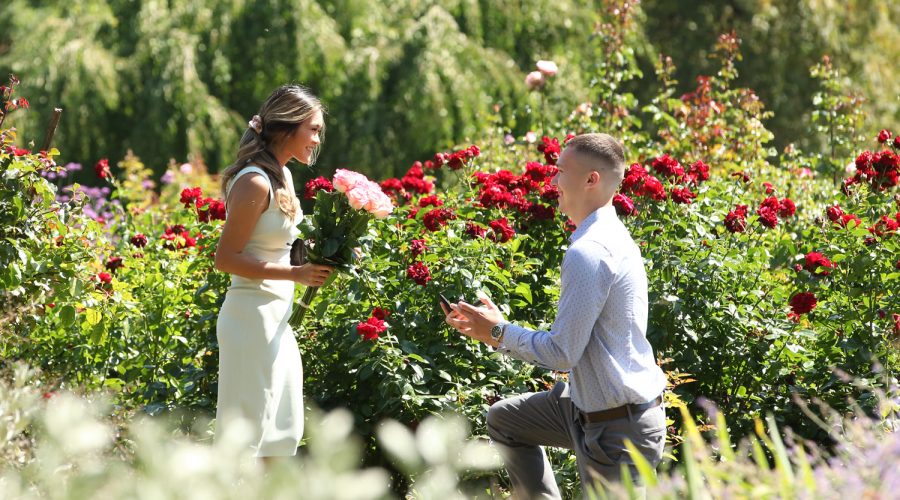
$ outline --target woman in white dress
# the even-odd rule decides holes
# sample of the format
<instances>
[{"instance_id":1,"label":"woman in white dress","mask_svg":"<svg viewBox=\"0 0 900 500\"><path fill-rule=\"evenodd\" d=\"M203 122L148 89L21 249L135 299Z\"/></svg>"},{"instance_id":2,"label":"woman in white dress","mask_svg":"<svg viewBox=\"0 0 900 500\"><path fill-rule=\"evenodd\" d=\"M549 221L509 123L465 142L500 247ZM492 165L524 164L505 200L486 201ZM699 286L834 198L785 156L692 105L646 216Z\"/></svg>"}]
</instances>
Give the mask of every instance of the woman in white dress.
<instances>
[{"instance_id":1,"label":"woman in white dress","mask_svg":"<svg viewBox=\"0 0 900 500\"><path fill-rule=\"evenodd\" d=\"M298 233L295 226L303 217L287 164L292 158L308 165L314 163L324 128L323 107L316 97L303 87L286 84L273 92L250 121L241 139L236 162L223 171L222 180L226 201L227 216L215 257L216 268L233 276L218 318L219 370L216 433L217 439L241 420L249 423L253 433L250 440L254 457L294 456L303 432L302 368L299 350L288 320L291 314L295 282L308 286L321 286L333 270L327 266L308 264L293 267L290 262L291 245Z\"/></svg>"}]
</instances>

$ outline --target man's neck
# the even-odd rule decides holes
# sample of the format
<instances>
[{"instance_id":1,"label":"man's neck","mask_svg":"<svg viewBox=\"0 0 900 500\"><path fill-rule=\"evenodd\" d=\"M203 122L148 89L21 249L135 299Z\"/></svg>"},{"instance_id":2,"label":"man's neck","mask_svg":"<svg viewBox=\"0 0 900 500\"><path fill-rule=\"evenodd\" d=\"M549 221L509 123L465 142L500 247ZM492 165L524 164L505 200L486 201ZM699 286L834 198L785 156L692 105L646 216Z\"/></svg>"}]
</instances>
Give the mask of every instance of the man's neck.
<instances>
[{"instance_id":1,"label":"man's neck","mask_svg":"<svg viewBox=\"0 0 900 500\"><path fill-rule=\"evenodd\" d=\"M577 217L570 217L576 228L579 227L586 218L599 209L612 205L612 198L609 199L602 202L598 201L593 203L589 203L580 210Z\"/></svg>"}]
</instances>

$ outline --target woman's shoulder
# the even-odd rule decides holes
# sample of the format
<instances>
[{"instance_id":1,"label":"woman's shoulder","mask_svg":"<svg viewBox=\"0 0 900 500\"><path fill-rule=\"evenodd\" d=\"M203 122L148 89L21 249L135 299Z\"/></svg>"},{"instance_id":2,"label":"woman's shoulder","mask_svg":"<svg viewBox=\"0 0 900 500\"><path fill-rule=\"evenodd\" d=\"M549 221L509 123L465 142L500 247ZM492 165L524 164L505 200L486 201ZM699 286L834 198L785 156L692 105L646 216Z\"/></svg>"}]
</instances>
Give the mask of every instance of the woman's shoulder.
<instances>
[{"instance_id":1,"label":"woman's shoulder","mask_svg":"<svg viewBox=\"0 0 900 500\"><path fill-rule=\"evenodd\" d=\"M243 175L239 178L235 178L229 191L230 197L234 199L261 199L267 197L270 187L269 181L264 173L254 173L250 175Z\"/></svg>"},{"instance_id":2,"label":"woman's shoulder","mask_svg":"<svg viewBox=\"0 0 900 500\"><path fill-rule=\"evenodd\" d=\"M253 165L247 165L237 172L231 179L228 184L226 191L229 195L233 191L236 186L251 183L255 185L259 188L264 188L268 191L271 187L271 182L267 173L261 167Z\"/></svg>"}]
</instances>

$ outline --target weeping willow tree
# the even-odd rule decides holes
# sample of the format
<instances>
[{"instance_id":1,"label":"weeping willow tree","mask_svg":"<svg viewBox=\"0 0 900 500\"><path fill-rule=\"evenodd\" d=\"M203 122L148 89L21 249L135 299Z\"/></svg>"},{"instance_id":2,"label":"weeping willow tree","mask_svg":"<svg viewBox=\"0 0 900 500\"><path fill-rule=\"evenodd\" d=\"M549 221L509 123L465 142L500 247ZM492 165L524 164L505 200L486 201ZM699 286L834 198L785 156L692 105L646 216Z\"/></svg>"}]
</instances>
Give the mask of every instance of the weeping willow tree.
<instances>
[{"instance_id":1,"label":"weeping willow tree","mask_svg":"<svg viewBox=\"0 0 900 500\"><path fill-rule=\"evenodd\" d=\"M406 169L411 162L475 136L497 112L509 123L517 123L522 132L531 127L530 115L513 116L514 110L528 109L529 97L522 80L537 58L571 59L573 68L565 83L555 90L558 109L564 109L586 94L577 59L566 50L591 32L594 6L576 1L505 2L492 0L366 2L359 0L233 0L188 2L103 0L30 1L12 0L3 7L0 33L0 71L15 72L22 80L21 93L33 99L33 112L15 115L15 123L25 137L38 137L52 106L66 108L56 142L67 160L91 163L101 157L118 157L130 148L159 172L170 158L199 157L216 170L228 164L248 118L272 89L285 82L304 83L320 96L328 108L328 133L321 161L325 169L348 165L366 172L390 175Z\"/></svg>"},{"instance_id":2,"label":"weeping willow tree","mask_svg":"<svg viewBox=\"0 0 900 500\"><path fill-rule=\"evenodd\" d=\"M0 3L0 76L13 71L22 78L21 94L33 101L33 110L9 117L25 138L39 139L54 105L65 109L56 142L67 160L91 164L100 157L121 158L129 147L159 173L170 159L201 158L215 171L230 163L247 120L272 89L288 81L310 86L329 108L328 131L319 171L347 166L384 177L405 170L411 162L467 141L496 120L518 135L559 117L590 97L598 54L590 38L597 35L598 11L612 9L623 0L201 0L186 2L158 0L5 0ZM719 32L735 29L744 41L739 84L756 89L775 114L767 125L781 144L798 141L815 147L817 139L803 125L817 87L808 70L826 52L845 68L853 87L867 98L868 129L881 126L900 128L900 77L894 69L900 48L900 8L896 2L816 0L750 0L715 2L643 0L638 38L629 40L646 75L651 75L657 50L674 57L683 92L692 89L695 76L715 68L707 56ZM537 59L554 59L562 70L539 100L525 89L522 80ZM655 78L633 80L635 94L645 103L657 90Z\"/></svg>"}]
</instances>

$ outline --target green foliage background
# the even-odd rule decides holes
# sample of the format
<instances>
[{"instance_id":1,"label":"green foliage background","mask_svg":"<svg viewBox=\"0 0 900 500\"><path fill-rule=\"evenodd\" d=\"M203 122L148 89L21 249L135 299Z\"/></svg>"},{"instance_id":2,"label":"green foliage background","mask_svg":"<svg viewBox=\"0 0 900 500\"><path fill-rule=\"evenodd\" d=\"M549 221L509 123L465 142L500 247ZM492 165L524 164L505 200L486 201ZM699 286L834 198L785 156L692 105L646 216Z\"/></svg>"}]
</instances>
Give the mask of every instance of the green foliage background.
<instances>
[{"instance_id":1,"label":"green foliage background","mask_svg":"<svg viewBox=\"0 0 900 500\"><path fill-rule=\"evenodd\" d=\"M594 31L600 10L615 8L603 1L557 0L409 0L364 2L357 0L237 0L180 2L104 0L30 1L10 0L0 5L0 74L14 72L22 78L21 95L34 100L35 112L19 114L10 120L23 138L39 141L53 106L65 108L55 144L65 154L61 160L92 164L101 157L122 157L130 147L159 175L169 159L202 158L215 172L230 162L244 124L271 89L286 81L303 82L319 94L330 109L328 136L321 163L327 169L347 166L378 176L396 175L413 162L474 136L490 122L495 104L508 127L517 135L537 126L537 106L557 117L591 97L591 67L599 56L586 40ZM627 42L635 51L644 74L652 74L657 51L672 56L678 65L679 92L691 89L695 75L711 72L716 66L709 56L717 34L734 28L745 43L739 84L755 89L775 113L765 121L779 148L794 141L811 150L824 144L822 136L804 135L802 118L810 113L816 85L806 70L826 53L846 62L849 86L866 98L867 128L900 126L900 76L893 70L900 48L900 6L895 2L812 0L753 0L710 2L646 0L633 18L639 25ZM542 104L528 95L522 81L536 59L554 59L562 70ZM642 101L658 92L658 83L651 77L629 82Z\"/></svg>"}]
</instances>

